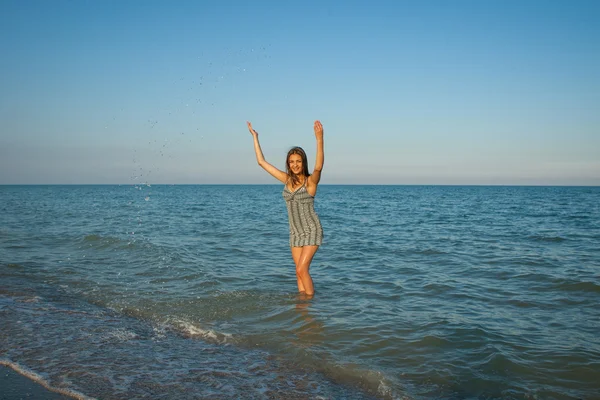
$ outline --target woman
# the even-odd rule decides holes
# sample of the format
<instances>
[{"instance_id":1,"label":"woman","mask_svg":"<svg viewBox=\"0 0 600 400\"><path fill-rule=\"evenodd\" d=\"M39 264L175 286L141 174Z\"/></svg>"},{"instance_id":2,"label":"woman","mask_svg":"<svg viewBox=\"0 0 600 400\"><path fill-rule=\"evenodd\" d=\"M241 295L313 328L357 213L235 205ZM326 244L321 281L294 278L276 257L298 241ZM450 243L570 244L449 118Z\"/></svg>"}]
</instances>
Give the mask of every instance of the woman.
<instances>
[{"instance_id":1,"label":"woman","mask_svg":"<svg viewBox=\"0 0 600 400\"><path fill-rule=\"evenodd\" d=\"M284 184L283 196L286 202L289 220L291 253L296 267L296 271L298 290L311 297L315 292L312 279L309 273L310 264L315 254L322 242L323 234L321 223L314 209L314 201L324 162L323 143L323 125L317 120L314 124L314 130L317 142L317 151L315 167L312 175L308 171L308 164L306 155L303 149L299 147L294 147L288 152L286 160L286 172L281 171L266 161L263 155L258 138L258 134L252 127L251 123L247 122L248 128L254 139L254 147L258 164L270 174Z\"/></svg>"}]
</instances>

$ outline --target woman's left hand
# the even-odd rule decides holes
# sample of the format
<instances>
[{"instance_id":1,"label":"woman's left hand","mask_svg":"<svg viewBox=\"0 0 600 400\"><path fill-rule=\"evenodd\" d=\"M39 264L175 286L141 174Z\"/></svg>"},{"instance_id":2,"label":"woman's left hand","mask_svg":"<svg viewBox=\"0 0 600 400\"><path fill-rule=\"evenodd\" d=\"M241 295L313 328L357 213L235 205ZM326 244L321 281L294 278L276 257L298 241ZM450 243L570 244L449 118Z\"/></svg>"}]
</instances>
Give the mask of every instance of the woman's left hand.
<instances>
[{"instance_id":1,"label":"woman's left hand","mask_svg":"<svg viewBox=\"0 0 600 400\"><path fill-rule=\"evenodd\" d=\"M323 138L323 131L324 133L323 127L320 121L318 120L317 119L314 123L314 130L317 140L322 140Z\"/></svg>"}]
</instances>

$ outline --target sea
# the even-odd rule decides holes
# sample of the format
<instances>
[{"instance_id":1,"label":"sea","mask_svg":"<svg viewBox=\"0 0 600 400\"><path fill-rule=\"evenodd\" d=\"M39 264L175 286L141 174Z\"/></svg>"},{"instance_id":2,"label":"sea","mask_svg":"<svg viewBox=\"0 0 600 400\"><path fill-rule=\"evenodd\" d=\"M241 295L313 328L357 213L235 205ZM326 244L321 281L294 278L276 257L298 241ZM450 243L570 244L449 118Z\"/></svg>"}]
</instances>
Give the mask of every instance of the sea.
<instances>
[{"instance_id":1,"label":"sea","mask_svg":"<svg viewBox=\"0 0 600 400\"><path fill-rule=\"evenodd\" d=\"M77 398L121 399L600 399L600 187L320 185L314 204L324 229L324 240L310 268L316 291L312 299L297 293L295 270L288 243L289 229L281 185L52 185L0 186L0 362L53 389Z\"/></svg>"}]
</instances>

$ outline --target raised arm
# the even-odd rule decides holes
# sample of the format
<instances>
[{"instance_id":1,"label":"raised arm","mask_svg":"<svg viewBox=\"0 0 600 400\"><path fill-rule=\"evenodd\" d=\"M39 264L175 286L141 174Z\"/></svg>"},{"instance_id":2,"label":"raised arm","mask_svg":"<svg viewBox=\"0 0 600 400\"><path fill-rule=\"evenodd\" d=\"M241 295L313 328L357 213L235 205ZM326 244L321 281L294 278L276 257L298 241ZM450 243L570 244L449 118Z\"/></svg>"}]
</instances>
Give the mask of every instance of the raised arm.
<instances>
[{"instance_id":1,"label":"raised arm","mask_svg":"<svg viewBox=\"0 0 600 400\"><path fill-rule=\"evenodd\" d=\"M314 124L314 130L317 143L317 151L315 165L314 170L312 174L309 179L313 184L317 185L320 180L324 162L323 126L318 119Z\"/></svg>"},{"instance_id":2,"label":"raised arm","mask_svg":"<svg viewBox=\"0 0 600 400\"><path fill-rule=\"evenodd\" d=\"M266 161L262 152L259 141L258 137L258 133L253 129L251 123L247 120L247 125L249 130L253 137L254 144L254 148L258 164L270 174L277 179L283 183L286 183L287 179L287 174L272 165Z\"/></svg>"}]
</instances>

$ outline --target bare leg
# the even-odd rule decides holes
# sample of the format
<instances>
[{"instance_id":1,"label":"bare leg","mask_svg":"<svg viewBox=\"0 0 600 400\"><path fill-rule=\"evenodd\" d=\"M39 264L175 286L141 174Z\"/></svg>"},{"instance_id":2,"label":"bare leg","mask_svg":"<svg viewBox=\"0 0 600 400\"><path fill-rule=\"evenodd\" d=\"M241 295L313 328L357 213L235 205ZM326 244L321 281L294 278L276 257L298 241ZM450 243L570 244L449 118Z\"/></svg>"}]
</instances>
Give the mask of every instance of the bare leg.
<instances>
[{"instance_id":1,"label":"bare leg","mask_svg":"<svg viewBox=\"0 0 600 400\"><path fill-rule=\"evenodd\" d=\"M298 266L299 262L302 252L303 247L291 247L292 258L293 258L296 267L296 271L298 270ZM297 274L297 281L298 291L301 292L305 292L305 289L303 284L301 280Z\"/></svg>"},{"instance_id":2,"label":"bare leg","mask_svg":"<svg viewBox=\"0 0 600 400\"><path fill-rule=\"evenodd\" d=\"M315 254L319 247L320 246L303 246L300 256L296 265L296 272L298 280L302 283L306 295L311 296L314 294L314 288L312 279L309 273L310 265Z\"/></svg>"}]
</instances>

